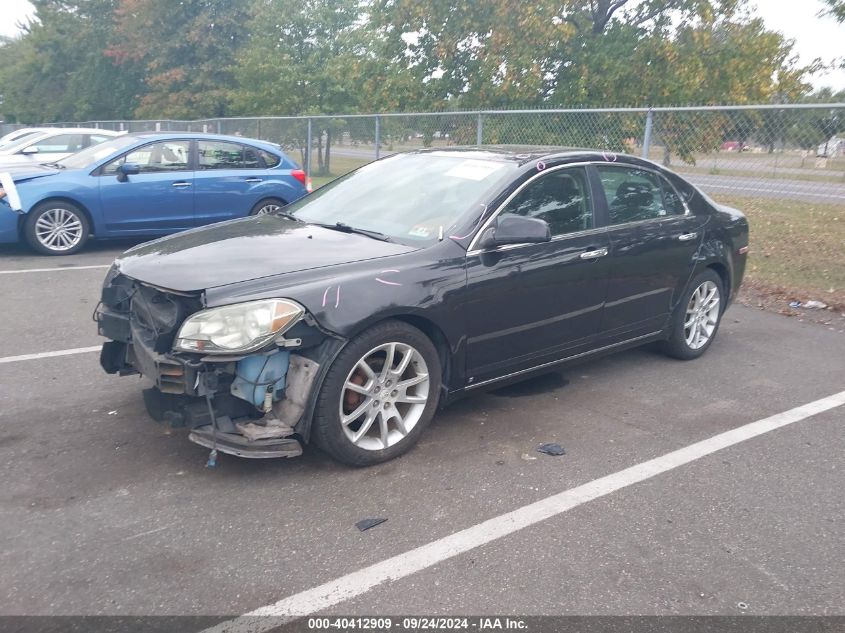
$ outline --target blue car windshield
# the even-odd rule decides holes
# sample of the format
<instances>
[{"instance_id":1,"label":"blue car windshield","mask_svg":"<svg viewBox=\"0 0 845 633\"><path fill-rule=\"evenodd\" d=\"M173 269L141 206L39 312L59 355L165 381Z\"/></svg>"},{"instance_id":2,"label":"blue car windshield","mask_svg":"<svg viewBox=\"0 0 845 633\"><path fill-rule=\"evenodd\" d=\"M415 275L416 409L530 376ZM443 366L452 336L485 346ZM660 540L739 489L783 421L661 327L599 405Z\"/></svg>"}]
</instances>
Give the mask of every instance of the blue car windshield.
<instances>
[{"instance_id":1,"label":"blue car windshield","mask_svg":"<svg viewBox=\"0 0 845 633\"><path fill-rule=\"evenodd\" d=\"M489 154L481 152L400 154L366 165L349 175L336 180L284 209L285 213L309 223L333 225L341 223L354 228L381 233L400 242L420 245L437 240L440 235L448 235L468 213L472 211L495 185L518 168L515 163L490 158Z\"/></svg>"},{"instance_id":2,"label":"blue car windshield","mask_svg":"<svg viewBox=\"0 0 845 633\"><path fill-rule=\"evenodd\" d=\"M93 145L57 162L63 167L69 169L80 169L88 167L128 146L138 142L140 138L132 136L120 136L99 144Z\"/></svg>"}]
</instances>

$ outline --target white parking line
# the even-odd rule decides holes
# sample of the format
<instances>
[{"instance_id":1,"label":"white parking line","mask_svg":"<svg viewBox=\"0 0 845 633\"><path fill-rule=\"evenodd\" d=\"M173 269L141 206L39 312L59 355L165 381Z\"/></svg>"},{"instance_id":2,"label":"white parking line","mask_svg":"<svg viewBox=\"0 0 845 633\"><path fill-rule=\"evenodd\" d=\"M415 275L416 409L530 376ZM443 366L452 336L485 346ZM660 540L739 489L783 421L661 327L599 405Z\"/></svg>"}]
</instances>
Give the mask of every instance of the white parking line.
<instances>
[{"instance_id":1,"label":"white parking line","mask_svg":"<svg viewBox=\"0 0 845 633\"><path fill-rule=\"evenodd\" d=\"M4 357L0 357L0 364L54 357L65 356L100 351L102 346L96 346L81 348L77 348L47 352L38 353Z\"/></svg>"},{"instance_id":2,"label":"white parking line","mask_svg":"<svg viewBox=\"0 0 845 633\"><path fill-rule=\"evenodd\" d=\"M468 528L310 589L306 590L207 629L204 633L256 633L277 627L285 618L310 615L360 595L383 583L400 579L565 512L586 503L695 461L718 451L845 404L845 390L833 395L731 430L677 450L535 502Z\"/></svg>"},{"instance_id":3,"label":"white parking line","mask_svg":"<svg viewBox=\"0 0 845 633\"><path fill-rule=\"evenodd\" d=\"M16 274L31 273L50 272L74 270L105 269L109 268L111 265L89 265L87 266L57 267L53 268L26 269L18 270L4 270L0 271L0 274Z\"/></svg>"}]
</instances>

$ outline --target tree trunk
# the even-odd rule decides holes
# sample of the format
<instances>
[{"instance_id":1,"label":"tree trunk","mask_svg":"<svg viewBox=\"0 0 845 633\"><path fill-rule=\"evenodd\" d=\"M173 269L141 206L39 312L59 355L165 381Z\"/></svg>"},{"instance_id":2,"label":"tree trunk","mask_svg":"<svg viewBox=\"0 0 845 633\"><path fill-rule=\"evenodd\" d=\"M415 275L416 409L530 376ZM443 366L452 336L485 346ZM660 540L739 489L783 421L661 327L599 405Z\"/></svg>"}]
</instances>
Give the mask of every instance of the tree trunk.
<instances>
[{"instance_id":1,"label":"tree trunk","mask_svg":"<svg viewBox=\"0 0 845 633\"><path fill-rule=\"evenodd\" d=\"M320 130L317 135L317 142L318 172L321 175L325 173L324 166L323 156L322 151L322 130Z\"/></svg>"},{"instance_id":2,"label":"tree trunk","mask_svg":"<svg viewBox=\"0 0 845 633\"><path fill-rule=\"evenodd\" d=\"M328 175L331 173L330 160L330 154L332 137L332 133L331 129L326 129L326 141L325 154L324 167L326 175Z\"/></svg>"}]
</instances>

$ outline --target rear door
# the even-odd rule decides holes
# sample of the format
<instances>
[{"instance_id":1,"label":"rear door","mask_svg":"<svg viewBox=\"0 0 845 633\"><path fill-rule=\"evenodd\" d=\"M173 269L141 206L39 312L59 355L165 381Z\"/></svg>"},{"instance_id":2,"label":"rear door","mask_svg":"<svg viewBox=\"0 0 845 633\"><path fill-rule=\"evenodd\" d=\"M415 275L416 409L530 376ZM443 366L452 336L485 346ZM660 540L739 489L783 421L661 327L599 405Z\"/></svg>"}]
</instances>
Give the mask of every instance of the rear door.
<instances>
[{"instance_id":1,"label":"rear door","mask_svg":"<svg viewBox=\"0 0 845 633\"><path fill-rule=\"evenodd\" d=\"M502 213L517 214L545 220L550 225L552 240L546 243L503 246L485 251L469 251L467 257L467 372L472 384L479 384L496 377L530 368L590 348L596 335L607 285L609 244L605 228L595 228L593 193L584 167L565 167L552 169L528 182L502 209Z\"/></svg>"},{"instance_id":2,"label":"rear door","mask_svg":"<svg viewBox=\"0 0 845 633\"><path fill-rule=\"evenodd\" d=\"M196 225L203 225L228 219L247 216L259 197L256 191L266 179L266 171L263 162L256 149L249 146L233 142L201 139L198 143L198 159L195 185Z\"/></svg>"},{"instance_id":3,"label":"rear door","mask_svg":"<svg viewBox=\"0 0 845 633\"><path fill-rule=\"evenodd\" d=\"M101 204L105 226L110 233L126 234L139 233L149 234L168 233L189 228L194 225L194 193L193 189L194 173L190 157L191 140L165 140L151 143L134 149L104 166L100 171L99 182ZM141 169L139 174L129 176L123 181L117 177L117 167L123 164L136 164Z\"/></svg>"},{"instance_id":4,"label":"rear door","mask_svg":"<svg viewBox=\"0 0 845 633\"><path fill-rule=\"evenodd\" d=\"M596 165L595 169L601 182L611 250L609 279L606 302L601 321L603 343L607 344L656 332L664 328L673 307L693 271L693 258L703 239L705 218L690 214L671 184L656 171L621 165Z\"/></svg>"}]
</instances>

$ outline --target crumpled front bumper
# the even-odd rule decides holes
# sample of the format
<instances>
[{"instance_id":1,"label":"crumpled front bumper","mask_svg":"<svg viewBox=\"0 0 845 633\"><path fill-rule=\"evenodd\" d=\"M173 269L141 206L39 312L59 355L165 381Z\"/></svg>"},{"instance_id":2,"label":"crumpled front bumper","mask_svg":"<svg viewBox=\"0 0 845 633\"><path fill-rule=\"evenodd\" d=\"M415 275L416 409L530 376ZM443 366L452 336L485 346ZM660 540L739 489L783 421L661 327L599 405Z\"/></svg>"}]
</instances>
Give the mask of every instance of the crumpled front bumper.
<instances>
[{"instance_id":1,"label":"crumpled front bumper","mask_svg":"<svg viewBox=\"0 0 845 633\"><path fill-rule=\"evenodd\" d=\"M255 458L292 457L302 453L301 443L308 440L317 391L330 361L344 342L319 330L313 322L300 321L269 349L243 356L226 356L173 352L172 340L185 318L202 307L198 297L169 294L164 290L146 288L145 313L132 304L141 284L115 274L107 282L101 303L95 315L99 334L108 339L101 352L101 365L107 373L123 375L140 374L152 382L153 387L144 391L144 400L148 413L157 421L189 429L189 439L200 445L237 456Z\"/></svg>"}]
</instances>

